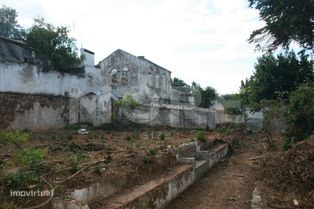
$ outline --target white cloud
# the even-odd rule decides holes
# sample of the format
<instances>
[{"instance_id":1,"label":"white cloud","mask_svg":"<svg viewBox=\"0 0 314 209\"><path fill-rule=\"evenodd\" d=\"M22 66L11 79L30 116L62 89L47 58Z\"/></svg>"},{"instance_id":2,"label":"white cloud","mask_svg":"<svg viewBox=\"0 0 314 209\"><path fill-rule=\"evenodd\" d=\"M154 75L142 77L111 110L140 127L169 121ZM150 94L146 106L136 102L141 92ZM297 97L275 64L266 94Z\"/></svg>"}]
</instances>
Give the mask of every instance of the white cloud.
<instances>
[{"instance_id":1,"label":"white cloud","mask_svg":"<svg viewBox=\"0 0 314 209\"><path fill-rule=\"evenodd\" d=\"M154 62L172 71L173 76L179 77L190 83L194 80L204 86L210 85L217 89L219 93L229 93L237 91L241 81L251 74L257 54L253 53L255 48L247 43L250 32L260 26L257 12L247 7L247 0L125 0L91 0L87 1L61 0L2 0L3 4L16 8L20 16L19 20L25 25L30 25L31 19L39 15L56 25L69 25L73 30L72 34L79 40L77 44L95 52L97 62L118 48L122 49L136 55L144 55Z\"/></svg>"}]
</instances>

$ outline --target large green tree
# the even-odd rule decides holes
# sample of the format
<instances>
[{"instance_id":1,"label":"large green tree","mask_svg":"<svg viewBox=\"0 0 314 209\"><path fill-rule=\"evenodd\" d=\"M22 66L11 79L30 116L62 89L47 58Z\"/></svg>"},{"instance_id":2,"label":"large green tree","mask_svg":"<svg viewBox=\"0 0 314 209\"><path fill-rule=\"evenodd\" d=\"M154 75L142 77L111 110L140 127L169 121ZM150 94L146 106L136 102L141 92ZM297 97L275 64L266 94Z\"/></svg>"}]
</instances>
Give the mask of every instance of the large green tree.
<instances>
[{"instance_id":1,"label":"large green tree","mask_svg":"<svg viewBox=\"0 0 314 209\"><path fill-rule=\"evenodd\" d=\"M286 48L288 48L292 40L296 42L305 49L313 50L314 44L314 0L249 0L249 7L259 10L260 19L265 21L266 25L263 27L252 32L249 41L257 44L257 46L263 48L261 49L274 50L280 46Z\"/></svg>"},{"instance_id":2,"label":"large green tree","mask_svg":"<svg viewBox=\"0 0 314 209\"><path fill-rule=\"evenodd\" d=\"M314 62L308 59L308 55L304 53L300 53L299 57L293 52L283 54L279 54L276 56L269 54L264 55L257 60L255 67L255 71L253 75L249 79L244 82L242 80L241 92L241 96L244 102L251 105L255 104L259 104L263 100L271 100L280 98L286 100L288 97L290 92L296 89L300 84L309 83L314 82Z\"/></svg>"},{"instance_id":3,"label":"large green tree","mask_svg":"<svg viewBox=\"0 0 314 209\"><path fill-rule=\"evenodd\" d=\"M38 55L41 57L44 62L44 71L56 70L61 72L74 73L82 71L79 67L81 60L77 53L77 49L75 44L75 40L69 36L69 29L63 26L59 27L56 27L51 24L45 22L44 19L34 19L34 25L25 33L25 42L36 50Z\"/></svg>"},{"instance_id":4,"label":"large green tree","mask_svg":"<svg viewBox=\"0 0 314 209\"><path fill-rule=\"evenodd\" d=\"M21 39L21 28L18 24L17 19L17 14L16 10L9 7L3 5L1 9L0 7L0 36L13 39Z\"/></svg>"},{"instance_id":5,"label":"large green tree","mask_svg":"<svg viewBox=\"0 0 314 209\"><path fill-rule=\"evenodd\" d=\"M285 115L285 119L287 124L289 125L287 130L287 134L290 138L292 143L305 138L312 134L314 130L314 84L310 85L303 85L299 86L297 90L293 91L290 96L290 101L287 107Z\"/></svg>"},{"instance_id":6,"label":"large green tree","mask_svg":"<svg viewBox=\"0 0 314 209\"><path fill-rule=\"evenodd\" d=\"M192 82L191 91L192 89L192 94L196 95L195 98L200 101L196 101L196 102L199 107L209 108L209 106L211 106L216 98L217 98L217 93L215 89L209 86L204 89L198 84L196 82ZM197 98L200 97L199 99Z\"/></svg>"}]
</instances>

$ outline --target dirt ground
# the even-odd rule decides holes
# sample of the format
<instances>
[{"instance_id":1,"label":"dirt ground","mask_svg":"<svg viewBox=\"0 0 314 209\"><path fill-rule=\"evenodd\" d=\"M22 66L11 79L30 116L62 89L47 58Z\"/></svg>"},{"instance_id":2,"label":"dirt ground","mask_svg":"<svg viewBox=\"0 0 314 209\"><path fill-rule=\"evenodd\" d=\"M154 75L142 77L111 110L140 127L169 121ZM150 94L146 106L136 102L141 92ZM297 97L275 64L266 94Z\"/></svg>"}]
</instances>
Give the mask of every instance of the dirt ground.
<instances>
[{"instance_id":1,"label":"dirt ground","mask_svg":"<svg viewBox=\"0 0 314 209\"><path fill-rule=\"evenodd\" d=\"M314 188L312 187L314 176L314 135L313 137L296 144L289 151L283 151L282 146L284 142L282 137L278 135L273 137L275 146L278 148L274 150L267 149L266 138L262 135L253 135L247 139L241 141L240 145L234 148L233 152L207 173L205 177L192 186L166 207L166 209L247 209L251 208L252 193L255 187L258 189L261 195L260 207L264 209L290 209L295 208L314 209Z\"/></svg>"},{"instance_id":2,"label":"dirt ground","mask_svg":"<svg viewBox=\"0 0 314 209\"><path fill-rule=\"evenodd\" d=\"M46 150L46 156L44 162L44 169L41 174L46 180L54 186L56 194L62 196L76 189L82 188L97 182L119 182L119 178L127 177L128 181L125 185L128 188L136 185L140 185L166 174L170 168L167 156L167 146L178 147L176 146L196 140L198 131L169 129L165 128L159 129L148 129L122 131L104 130L92 130L87 134L82 135L78 133L77 129L66 129L54 130L43 132L29 132L29 140L19 145L24 149L31 146ZM24 168L15 162L14 157L17 150L15 146L11 144L0 144L0 149L7 151L0 153L0 161L3 166L4 176ZM21 199L13 199L12 201L19 205L28 206L37 205L41 200L35 202ZM36 185L31 184L26 185L26 189L31 188L49 189L43 181ZM216 132L206 132L206 138L219 138L220 134ZM3 183L0 187L8 194L10 188ZM90 167L91 163L101 161Z\"/></svg>"},{"instance_id":3,"label":"dirt ground","mask_svg":"<svg viewBox=\"0 0 314 209\"><path fill-rule=\"evenodd\" d=\"M241 142L239 145L235 147L232 153L206 174L204 178L192 186L166 207L166 209L247 209L251 207L252 192L254 188L254 178L252 170L255 166L255 161L248 158L258 156L262 153L256 147L256 142L252 139L248 139Z\"/></svg>"}]
</instances>

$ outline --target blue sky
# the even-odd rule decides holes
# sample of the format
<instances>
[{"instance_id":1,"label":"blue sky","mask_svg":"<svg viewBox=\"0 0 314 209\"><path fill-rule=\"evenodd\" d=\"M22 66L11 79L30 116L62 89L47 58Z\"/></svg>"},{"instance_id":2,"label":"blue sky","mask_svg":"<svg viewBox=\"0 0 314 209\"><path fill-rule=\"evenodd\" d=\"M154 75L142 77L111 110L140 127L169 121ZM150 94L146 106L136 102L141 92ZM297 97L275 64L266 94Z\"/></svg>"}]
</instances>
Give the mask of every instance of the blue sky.
<instances>
[{"instance_id":1,"label":"blue sky","mask_svg":"<svg viewBox=\"0 0 314 209\"><path fill-rule=\"evenodd\" d=\"M247 7L247 0L101 0L78 1L72 0L0 0L1 4L17 9L19 23L25 27L31 26L33 17L44 17L47 21L56 25L65 25L71 28L72 34L77 40L78 47L82 47L95 52L95 58L96 64L115 50L119 48L138 56L143 55L148 59L173 72L171 77L178 77L189 83L195 81L203 86L213 86L220 94L233 93L238 91L241 81L253 73L255 60L261 54L255 51L253 45L248 44L247 40L251 31L262 26L262 22L258 21L258 12Z\"/></svg>"}]
</instances>

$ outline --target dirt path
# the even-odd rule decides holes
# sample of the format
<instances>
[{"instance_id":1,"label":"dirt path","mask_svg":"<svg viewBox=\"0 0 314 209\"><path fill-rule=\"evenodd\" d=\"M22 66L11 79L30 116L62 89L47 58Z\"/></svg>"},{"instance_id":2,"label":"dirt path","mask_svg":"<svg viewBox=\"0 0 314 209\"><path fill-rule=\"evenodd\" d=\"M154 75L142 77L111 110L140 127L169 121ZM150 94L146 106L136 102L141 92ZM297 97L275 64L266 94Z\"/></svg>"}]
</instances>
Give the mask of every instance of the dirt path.
<instances>
[{"instance_id":1,"label":"dirt path","mask_svg":"<svg viewBox=\"0 0 314 209\"><path fill-rule=\"evenodd\" d=\"M252 169L253 161L248 159L249 158L260 154L251 146L252 142L241 148L235 149L233 153L222 161L215 167L211 169L207 175L197 183L192 186L166 207L166 209L249 209L251 204L252 192L254 188L252 175Z\"/></svg>"}]
</instances>

